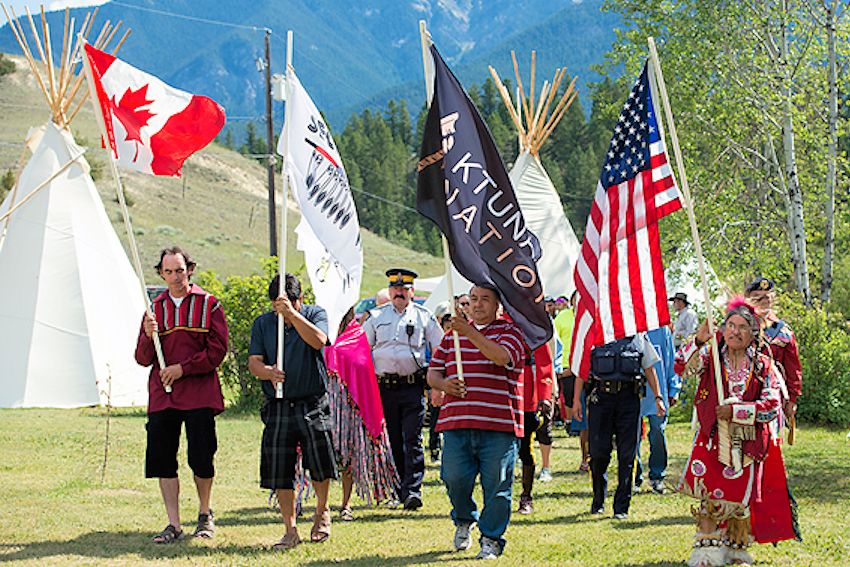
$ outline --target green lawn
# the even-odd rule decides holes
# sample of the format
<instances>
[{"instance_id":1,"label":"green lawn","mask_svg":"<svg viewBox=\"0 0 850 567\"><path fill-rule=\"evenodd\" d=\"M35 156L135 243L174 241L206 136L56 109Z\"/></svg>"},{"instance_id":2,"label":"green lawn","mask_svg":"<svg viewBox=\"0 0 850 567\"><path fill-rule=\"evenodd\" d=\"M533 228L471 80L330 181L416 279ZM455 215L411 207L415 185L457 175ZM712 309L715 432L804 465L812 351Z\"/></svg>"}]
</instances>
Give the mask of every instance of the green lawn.
<instances>
[{"instance_id":1,"label":"green lawn","mask_svg":"<svg viewBox=\"0 0 850 567\"><path fill-rule=\"evenodd\" d=\"M262 565L271 563L309 565L340 563L358 565L469 564L477 549L459 554L450 551L453 528L448 518L449 506L435 466L429 465L426 477L423 509L415 513L355 506L356 522L335 522L331 541L322 545L305 544L285 555L267 549L282 534L279 517L266 507L266 494L258 488L258 457L261 426L256 416L220 416L216 483L213 495L218 531L213 541L185 541L171 546L154 546L148 539L166 524L156 482L143 479L144 415L125 411L113 417L105 483L101 483L105 425L105 410L0 410L0 562L19 564L195 564ZM620 522L588 515L590 496L589 478L577 472L579 457L577 440L558 435L553 455L555 481L536 485L535 514L523 517L515 515L506 535L509 543L501 565L681 565L690 551L692 524L689 508L692 501L682 496L640 493L633 501L630 519ZM762 565L847 565L850 560L850 442L843 431L803 426L796 445L786 449L787 464L800 511L805 542L756 547L752 553ZM687 454L689 433L684 424L670 426L671 474L677 474ZM186 484L182 498L184 522L192 524L197 511L193 487ZM308 535L312 501L300 524L302 537ZM191 475L181 455L181 475L188 480ZM331 494L335 504L340 498L337 484Z\"/></svg>"}]
</instances>

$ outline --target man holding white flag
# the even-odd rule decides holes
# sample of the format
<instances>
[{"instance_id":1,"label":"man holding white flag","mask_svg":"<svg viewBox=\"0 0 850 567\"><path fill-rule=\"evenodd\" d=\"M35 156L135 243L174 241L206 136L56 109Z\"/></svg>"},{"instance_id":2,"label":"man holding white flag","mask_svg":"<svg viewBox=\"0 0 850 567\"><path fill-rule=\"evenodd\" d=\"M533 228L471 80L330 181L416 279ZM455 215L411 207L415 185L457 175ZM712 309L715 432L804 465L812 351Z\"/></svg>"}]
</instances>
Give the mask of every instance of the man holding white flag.
<instances>
[{"instance_id":1,"label":"man holding white flag","mask_svg":"<svg viewBox=\"0 0 850 567\"><path fill-rule=\"evenodd\" d=\"M302 221L296 229L298 236L298 249L304 251L308 274L315 294L316 303L326 310L328 317L329 340L334 341L341 320L345 314L359 299L363 260L358 218L348 181L337 147L323 118L291 67L287 74L287 122L279 141L278 150L285 158L285 174L302 214Z\"/></svg>"}]
</instances>

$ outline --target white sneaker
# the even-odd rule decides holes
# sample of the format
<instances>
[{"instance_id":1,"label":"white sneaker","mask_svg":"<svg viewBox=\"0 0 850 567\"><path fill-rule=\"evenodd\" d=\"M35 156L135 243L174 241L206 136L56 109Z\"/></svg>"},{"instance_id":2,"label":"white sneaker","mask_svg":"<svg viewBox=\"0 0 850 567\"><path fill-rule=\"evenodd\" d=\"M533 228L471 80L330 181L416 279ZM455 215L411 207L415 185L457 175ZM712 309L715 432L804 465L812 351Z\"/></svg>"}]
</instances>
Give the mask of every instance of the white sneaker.
<instances>
[{"instance_id":1,"label":"white sneaker","mask_svg":"<svg viewBox=\"0 0 850 567\"><path fill-rule=\"evenodd\" d=\"M499 541L483 536L481 537L481 550L478 554L475 559L496 559L501 555L502 551Z\"/></svg>"},{"instance_id":2,"label":"white sneaker","mask_svg":"<svg viewBox=\"0 0 850 567\"><path fill-rule=\"evenodd\" d=\"M549 468L542 468L539 474L538 480L541 482L549 482L553 480L553 476Z\"/></svg>"},{"instance_id":3,"label":"white sneaker","mask_svg":"<svg viewBox=\"0 0 850 567\"><path fill-rule=\"evenodd\" d=\"M475 526L474 522L466 524L457 524L454 539L454 546L456 551L463 551L469 549L471 546L472 541L471 536L471 532Z\"/></svg>"}]
</instances>

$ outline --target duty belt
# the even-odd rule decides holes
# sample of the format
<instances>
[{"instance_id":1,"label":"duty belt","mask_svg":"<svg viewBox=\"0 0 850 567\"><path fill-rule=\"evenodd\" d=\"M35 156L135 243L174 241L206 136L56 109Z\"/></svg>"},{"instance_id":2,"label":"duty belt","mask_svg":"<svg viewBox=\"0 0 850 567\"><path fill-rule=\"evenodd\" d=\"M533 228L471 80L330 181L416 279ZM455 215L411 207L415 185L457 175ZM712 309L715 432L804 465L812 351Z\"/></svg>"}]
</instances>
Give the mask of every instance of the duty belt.
<instances>
[{"instance_id":1,"label":"duty belt","mask_svg":"<svg viewBox=\"0 0 850 567\"><path fill-rule=\"evenodd\" d=\"M413 374L407 375L401 375L394 373L388 373L378 376L378 382L381 387L388 388L390 389L416 385L423 385L424 383L425 369L421 369Z\"/></svg>"},{"instance_id":2,"label":"duty belt","mask_svg":"<svg viewBox=\"0 0 850 567\"><path fill-rule=\"evenodd\" d=\"M604 380L592 379L592 387L600 392L608 394L616 394L623 391L632 392L638 394L640 393L642 386L642 381L636 379L635 381L613 380Z\"/></svg>"}]
</instances>

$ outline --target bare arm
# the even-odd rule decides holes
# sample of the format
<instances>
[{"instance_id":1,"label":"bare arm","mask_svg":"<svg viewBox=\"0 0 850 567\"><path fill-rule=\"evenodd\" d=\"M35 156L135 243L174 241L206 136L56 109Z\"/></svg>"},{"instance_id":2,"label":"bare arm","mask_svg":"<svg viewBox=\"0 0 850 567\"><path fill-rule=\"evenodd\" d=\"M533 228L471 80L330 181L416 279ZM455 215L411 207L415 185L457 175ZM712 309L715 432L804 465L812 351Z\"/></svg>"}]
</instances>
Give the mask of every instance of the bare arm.
<instances>
[{"instance_id":1,"label":"bare arm","mask_svg":"<svg viewBox=\"0 0 850 567\"><path fill-rule=\"evenodd\" d=\"M327 335L320 329L303 316L299 311L294 308L288 298L280 297L274 301L274 308L276 312L284 316L285 321L291 324L306 343L316 350L322 349L327 343Z\"/></svg>"},{"instance_id":2,"label":"bare arm","mask_svg":"<svg viewBox=\"0 0 850 567\"><path fill-rule=\"evenodd\" d=\"M275 385L279 382L283 382L285 378L285 374L275 366L265 364L262 356L258 355L250 355L248 358L248 366L249 372L261 380L270 381Z\"/></svg>"}]
</instances>

